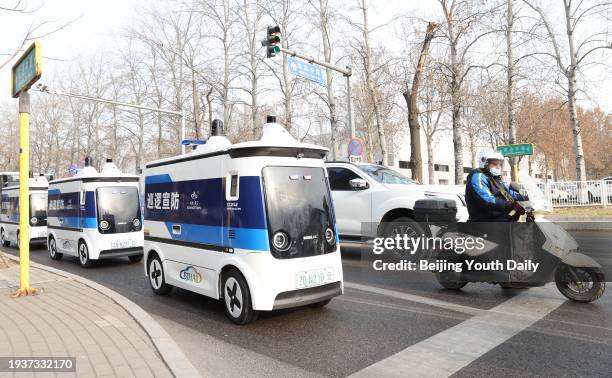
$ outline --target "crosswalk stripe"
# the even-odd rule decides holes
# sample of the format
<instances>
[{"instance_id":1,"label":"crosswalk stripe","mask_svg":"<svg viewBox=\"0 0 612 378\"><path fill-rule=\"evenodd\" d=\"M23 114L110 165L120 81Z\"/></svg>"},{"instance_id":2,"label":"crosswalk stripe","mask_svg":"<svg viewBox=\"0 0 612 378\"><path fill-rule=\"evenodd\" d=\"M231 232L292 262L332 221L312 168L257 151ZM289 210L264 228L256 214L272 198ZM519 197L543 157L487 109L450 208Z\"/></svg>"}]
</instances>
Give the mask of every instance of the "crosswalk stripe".
<instances>
[{"instance_id":1,"label":"crosswalk stripe","mask_svg":"<svg viewBox=\"0 0 612 378\"><path fill-rule=\"evenodd\" d=\"M418 343L411 346L352 375L354 377L423 377L447 377L457 372L492 349L498 346L544 317L563 303L552 284L541 288L533 288L518 295L493 308Z\"/></svg>"}]
</instances>

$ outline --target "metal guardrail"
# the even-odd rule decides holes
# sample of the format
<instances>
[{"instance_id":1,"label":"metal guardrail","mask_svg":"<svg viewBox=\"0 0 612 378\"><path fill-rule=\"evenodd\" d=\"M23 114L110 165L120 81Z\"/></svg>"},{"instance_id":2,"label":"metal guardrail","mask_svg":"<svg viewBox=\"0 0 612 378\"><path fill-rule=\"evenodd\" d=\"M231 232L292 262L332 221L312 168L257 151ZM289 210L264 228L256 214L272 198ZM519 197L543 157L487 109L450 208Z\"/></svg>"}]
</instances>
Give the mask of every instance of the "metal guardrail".
<instances>
[{"instance_id":1,"label":"metal guardrail","mask_svg":"<svg viewBox=\"0 0 612 378\"><path fill-rule=\"evenodd\" d=\"M538 185L552 205L554 207L600 206L612 205L612 180L606 180L570 181L541 183Z\"/></svg>"}]
</instances>

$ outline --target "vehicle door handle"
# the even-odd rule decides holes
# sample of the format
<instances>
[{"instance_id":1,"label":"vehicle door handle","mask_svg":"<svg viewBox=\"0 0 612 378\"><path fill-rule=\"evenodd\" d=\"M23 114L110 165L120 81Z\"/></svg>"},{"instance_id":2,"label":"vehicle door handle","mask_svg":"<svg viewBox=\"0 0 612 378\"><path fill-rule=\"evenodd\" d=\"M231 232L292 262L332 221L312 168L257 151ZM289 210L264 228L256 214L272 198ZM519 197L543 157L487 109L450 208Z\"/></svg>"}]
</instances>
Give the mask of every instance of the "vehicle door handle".
<instances>
[{"instance_id":1,"label":"vehicle door handle","mask_svg":"<svg viewBox=\"0 0 612 378\"><path fill-rule=\"evenodd\" d=\"M177 235L181 235L182 228L181 225L172 225L172 234Z\"/></svg>"}]
</instances>

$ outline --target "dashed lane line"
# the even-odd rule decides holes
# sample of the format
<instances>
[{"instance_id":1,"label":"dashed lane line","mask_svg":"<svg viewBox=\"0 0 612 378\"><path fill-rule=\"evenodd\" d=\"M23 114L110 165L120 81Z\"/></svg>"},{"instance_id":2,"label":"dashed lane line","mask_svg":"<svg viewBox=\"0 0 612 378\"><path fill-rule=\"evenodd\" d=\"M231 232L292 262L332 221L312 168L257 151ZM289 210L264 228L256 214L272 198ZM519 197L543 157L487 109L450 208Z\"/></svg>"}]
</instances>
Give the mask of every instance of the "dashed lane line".
<instances>
[{"instance_id":1,"label":"dashed lane line","mask_svg":"<svg viewBox=\"0 0 612 378\"><path fill-rule=\"evenodd\" d=\"M352 375L354 377L447 377L457 372L486 353L532 325L554 310L564 302L557 294L553 284L540 288L533 288L518 295L493 308L471 318L459 324L411 346Z\"/></svg>"}]
</instances>

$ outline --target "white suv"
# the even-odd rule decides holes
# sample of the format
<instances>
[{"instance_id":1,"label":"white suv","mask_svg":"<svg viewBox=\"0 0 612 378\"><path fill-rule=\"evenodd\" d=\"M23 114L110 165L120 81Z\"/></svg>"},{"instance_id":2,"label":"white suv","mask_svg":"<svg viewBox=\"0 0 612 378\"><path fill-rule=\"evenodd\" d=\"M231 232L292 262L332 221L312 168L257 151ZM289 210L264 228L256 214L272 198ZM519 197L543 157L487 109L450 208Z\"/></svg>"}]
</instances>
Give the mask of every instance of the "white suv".
<instances>
[{"instance_id":1,"label":"white suv","mask_svg":"<svg viewBox=\"0 0 612 378\"><path fill-rule=\"evenodd\" d=\"M413 225L414 231L419 234L423 231L414 220L413 209L416 200L435 197L455 200L457 207L457 221L467 221L468 214L464 199L464 188L457 186L429 185L421 185L397 172L383 166L371 164L356 164L345 162L330 162L326 163L335 211L338 230L341 239L348 241L360 241L364 237L372 237L389 233L394 228L393 224Z\"/></svg>"}]
</instances>

